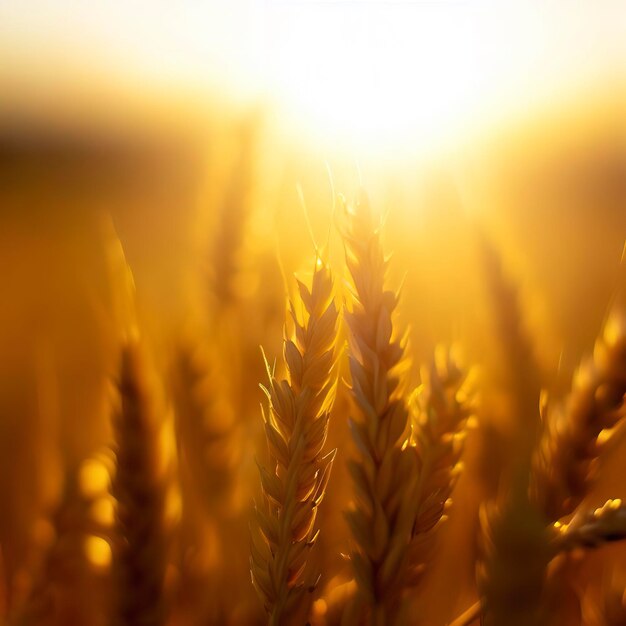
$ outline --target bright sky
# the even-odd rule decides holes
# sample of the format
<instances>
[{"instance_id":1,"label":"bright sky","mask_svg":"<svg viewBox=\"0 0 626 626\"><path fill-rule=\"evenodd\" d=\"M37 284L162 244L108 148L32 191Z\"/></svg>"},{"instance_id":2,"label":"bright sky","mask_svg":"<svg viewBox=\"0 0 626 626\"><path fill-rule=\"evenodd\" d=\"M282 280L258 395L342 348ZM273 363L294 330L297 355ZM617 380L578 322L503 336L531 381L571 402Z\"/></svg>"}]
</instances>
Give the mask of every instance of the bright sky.
<instances>
[{"instance_id":1,"label":"bright sky","mask_svg":"<svg viewBox=\"0 0 626 626\"><path fill-rule=\"evenodd\" d=\"M578 2L574 0L499 1L475 0L334 0L175 0L88 0L1 0L0 7L0 61L5 70L39 65L61 71L64 66L103 69L133 80L227 90L245 96L267 95L278 103L286 119L315 133L325 131L351 142L397 141L411 134L426 144L444 140L472 120L482 119L509 107L523 108L557 91L615 70L617 62L626 59L626 2L619 0Z\"/></svg>"}]
</instances>

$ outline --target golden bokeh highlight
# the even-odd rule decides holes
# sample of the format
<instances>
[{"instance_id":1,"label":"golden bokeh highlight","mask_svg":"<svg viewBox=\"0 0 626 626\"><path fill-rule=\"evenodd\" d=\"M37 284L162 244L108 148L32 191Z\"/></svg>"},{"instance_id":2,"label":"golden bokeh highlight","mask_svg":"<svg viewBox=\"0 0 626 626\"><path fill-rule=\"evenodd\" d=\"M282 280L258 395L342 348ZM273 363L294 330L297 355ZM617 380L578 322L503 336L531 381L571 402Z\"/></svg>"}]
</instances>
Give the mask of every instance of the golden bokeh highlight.
<instances>
[{"instance_id":1,"label":"golden bokeh highlight","mask_svg":"<svg viewBox=\"0 0 626 626\"><path fill-rule=\"evenodd\" d=\"M107 541L101 537L91 536L85 540L85 550L87 558L93 566L104 569L110 566L111 560L111 549Z\"/></svg>"}]
</instances>

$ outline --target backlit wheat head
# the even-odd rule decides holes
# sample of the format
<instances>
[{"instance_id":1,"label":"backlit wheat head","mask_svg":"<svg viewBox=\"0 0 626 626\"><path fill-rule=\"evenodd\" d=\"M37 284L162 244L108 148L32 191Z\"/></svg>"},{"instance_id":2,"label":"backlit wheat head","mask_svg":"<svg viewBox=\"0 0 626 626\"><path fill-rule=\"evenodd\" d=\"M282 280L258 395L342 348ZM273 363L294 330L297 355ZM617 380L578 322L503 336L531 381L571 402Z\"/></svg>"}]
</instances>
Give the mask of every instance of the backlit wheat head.
<instances>
[{"instance_id":1,"label":"backlit wheat head","mask_svg":"<svg viewBox=\"0 0 626 626\"><path fill-rule=\"evenodd\" d=\"M113 552L113 582L114 600L112 610L112 623L116 626L159 626L165 623L164 577L166 564L165 514L165 491L160 460L158 429L159 425L156 419L154 400L139 345L136 339L130 339L122 350L120 372L117 384L119 391L119 404L115 411L113 423L116 443L116 472L110 489L117 502L116 517L116 534Z\"/></svg>"},{"instance_id":2,"label":"backlit wheat head","mask_svg":"<svg viewBox=\"0 0 626 626\"><path fill-rule=\"evenodd\" d=\"M394 329L393 316L399 296L385 285L388 262L383 250L380 230L375 223L367 198L362 195L353 207L344 207L343 239L345 243L346 261L351 279L351 307L345 314L349 332L349 358L354 417L351 423L353 438L359 455L348 463L355 490L355 504L346 514L355 544L350 556L360 599L373 625L392 625L403 585L400 566L410 541L415 518L417 478L415 455L402 453L408 442L410 418L405 398L408 361L405 356L406 336Z\"/></svg>"},{"instance_id":3,"label":"backlit wheat head","mask_svg":"<svg viewBox=\"0 0 626 626\"><path fill-rule=\"evenodd\" d=\"M417 583L435 546L433 539L438 527L445 519L445 512L462 467L461 458L468 420L473 412L473 389L467 374L459 365L450 351L439 349L430 368L422 373L422 385L415 398L416 410L414 433L415 444L409 448L416 453L420 479L417 494L418 508L407 557L407 584L412 585Z\"/></svg>"},{"instance_id":4,"label":"backlit wheat head","mask_svg":"<svg viewBox=\"0 0 626 626\"><path fill-rule=\"evenodd\" d=\"M574 378L570 395L565 405L548 416L548 420L534 464L533 496L549 521L555 521L573 511L586 495L596 472L598 460L603 448L609 440L609 430L615 427L625 415L624 400L626 393L626 318L615 314L607 324L594 349L593 357L583 362Z\"/></svg>"},{"instance_id":5,"label":"backlit wheat head","mask_svg":"<svg viewBox=\"0 0 626 626\"><path fill-rule=\"evenodd\" d=\"M294 331L286 334L283 354L287 375L284 380L268 368L270 381L266 391L270 409L263 416L269 451L268 467L259 466L264 500L256 508L256 527L252 529L251 568L253 582L268 613L270 626L306 623L309 603L307 596L316 584L316 578L307 566L309 552L319 534L315 524L317 509L324 495L336 450L324 452L330 413L334 399L336 383L335 366L338 313L333 296L333 280L329 270L319 257L316 262L310 289L298 280L299 298L290 301L288 307Z\"/></svg>"}]
</instances>

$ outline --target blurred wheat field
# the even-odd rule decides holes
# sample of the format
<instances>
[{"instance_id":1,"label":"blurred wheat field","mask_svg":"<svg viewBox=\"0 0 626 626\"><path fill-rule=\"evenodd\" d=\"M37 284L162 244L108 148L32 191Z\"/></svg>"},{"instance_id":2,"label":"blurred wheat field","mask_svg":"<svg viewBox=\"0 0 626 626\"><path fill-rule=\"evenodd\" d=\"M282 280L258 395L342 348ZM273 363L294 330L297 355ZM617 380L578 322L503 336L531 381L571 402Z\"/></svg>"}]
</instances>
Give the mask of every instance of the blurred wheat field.
<instances>
[{"instance_id":1,"label":"blurred wheat field","mask_svg":"<svg viewBox=\"0 0 626 626\"><path fill-rule=\"evenodd\" d=\"M166 99L157 103L102 101L79 115L65 102L35 113L20 105L0 107L0 624L27 626L116 625L353 626L554 624L589 626L626 625L626 495L623 423L626 412L626 145L621 92L613 91L543 109L480 137L454 155L428 160L369 152L357 164L349 153L286 132L269 106L237 106L217 99L201 107Z\"/></svg>"}]
</instances>

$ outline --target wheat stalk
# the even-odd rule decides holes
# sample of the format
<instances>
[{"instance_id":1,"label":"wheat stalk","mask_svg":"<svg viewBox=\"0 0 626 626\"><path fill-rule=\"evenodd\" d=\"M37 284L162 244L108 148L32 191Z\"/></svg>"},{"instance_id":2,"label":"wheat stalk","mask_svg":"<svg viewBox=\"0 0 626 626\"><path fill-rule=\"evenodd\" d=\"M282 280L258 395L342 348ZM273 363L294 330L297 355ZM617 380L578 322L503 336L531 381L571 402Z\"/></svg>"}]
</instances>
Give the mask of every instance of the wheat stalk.
<instances>
[{"instance_id":1,"label":"wheat stalk","mask_svg":"<svg viewBox=\"0 0 626 626\"><path fill-rule=\"evenodd\" d=\"M570 395L565 406L551 414L543 434L538 452L534 460L532 491L535 500L550 522L572 513L588 492L595 476L600 455L609 440L608 429L614 429L625 415L624 398L626 391L626 321L622 315L615 314L609 320L595 346L593 357L584 361L575 375Z\"/></svg>"},{"instance_id":2,"label":"wheat stalk","mask_svg":"<svg viewBox=\"0 0 626 626\"><path fill-rule=\"evenodd\" d=\"M252 529L251 566L252 579L268 613L270 626L305 622L309 608L305 594L316 585L307 568L308 552L315 542L319 532L315 527L317 509L324 495L336 450L323 454L336 385L335 367L338 313L333 297L333 280L329 269L317 258L310 291L304 283L298 281L300 302L289 301L289 311L295 330L284 340L284 360L287 371L287 380L280 380L268 367L269 385L266 391L270 408L264 419L270 462L268 469L259 465L263 494L263 505L256 508L256 528Z\"/></svg>"},{"instance_id":3,"label":"wheat stalk","mask_svg":"<svg viewBox=\"0 0 626 626\"><path fill-rule=\"evenodd\" d=\"M399 337L393 323L393 314L398 302L398 295L385 286L388 262L383 251L380 229L376 228L367 198L362 194L353 207L343 206L345 221L342 228L347 266L351 276L352 306L345 314L349 332L351 391L356 416L351 422L352 435L360 456L348 463L356 493L356 500L346 517L356 544L350 555L357 584L359 601L369 610L371 624L391 625L396 617L400 596L404 588L400 567L410 542L416 511L417 472L415 455L402 453L408 442L409 412L404 399L408 361L405 355L406 335Z\"/></svg>"},{"instance_id":4,"label":"wheat stalk","mask_svg":"<svg viewBox=\"0 0 626 626\"><path fill-rule=\"evenodd\" d=\"M165 623L164 577L166 564L166 543L164 521L165 492L162 475L157 424L153 397L141 351L137 340L130 338L123 347L117 387L119 391L119 404L114 412L113 421L116 446L116 471L111 487L111 492L116 501L115 539L112 566L114 599L111 619L115 626L135 625L158 626Z\"/></svg>"},{"instance_id":5,"label":"wheat stalk","mask_svg":"<svg viewBox=\"0 0 626 626\"><path fill-rule=\"evenodd\" d=\"M467 375L459 366L451 352L442 348L437 351L431 367L422 373L422 385L416 397L416 422L414 426L415 445L410 448L416 453L419 476L419 484L417 492L418 508L406 560L407 570L405 574L407 585L416 585L434 548L434 535L446 518L444 513L450 504L450 497L462 468L460 460L466 433L466 424L473 411L470 386Z\"/></svg>"},{"instance_id":6,"label":"wheat stalk","mask_svg":"<svg viewBox=\"0 0 626 626\"><path fill-rule=\"evenodd\" d=\"M515 487L518 494L509 495L506 500L498 505L481 507L481 526L483 533L485 560L478 565L478 575L483 596L481 601L485 625L543 624L546 620L542 600L543 586L550 557L548 529L542 525L540 517L530 503L519 494L523 489L523 484Z\"/></svg>"}]
</instances>

